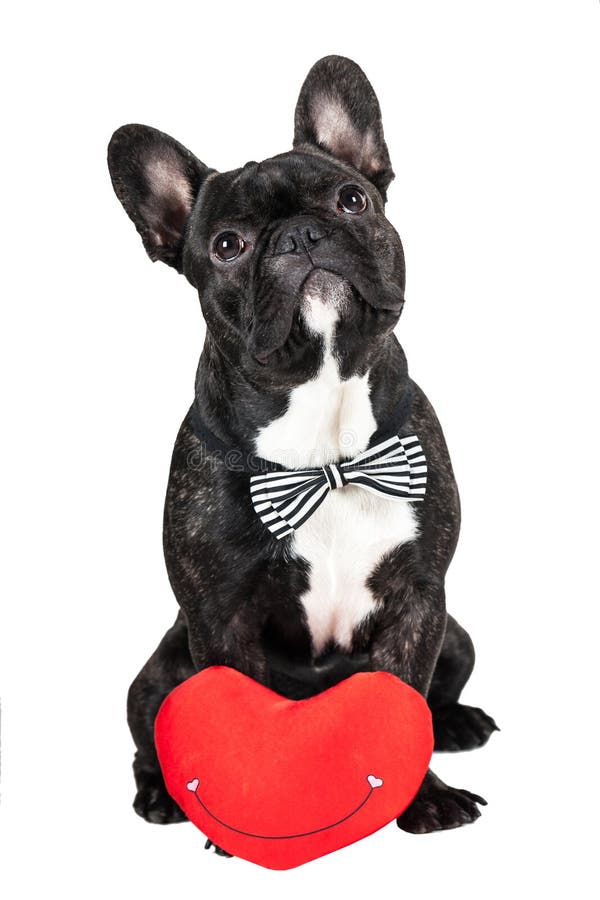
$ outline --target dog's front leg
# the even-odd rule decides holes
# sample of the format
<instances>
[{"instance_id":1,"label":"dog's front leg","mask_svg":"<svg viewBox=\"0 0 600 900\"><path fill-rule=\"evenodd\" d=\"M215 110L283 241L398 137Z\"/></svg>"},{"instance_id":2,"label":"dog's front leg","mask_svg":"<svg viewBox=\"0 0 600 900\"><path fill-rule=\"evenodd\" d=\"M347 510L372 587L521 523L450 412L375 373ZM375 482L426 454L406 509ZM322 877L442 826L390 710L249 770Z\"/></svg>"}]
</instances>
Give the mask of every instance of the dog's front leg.
<instances>
[{"instance_id":1,"label":"dog's front leg","mask_svg":"<svg viewBox=\"0 0 600 900\"><path fill-rule=\"evenodd\" d=\"M190 654L195 666L198 671L213 665L228 666L265 685L267 677L267 666L262 640L263 622L258 610L252 602L249 601L236 610L228 613L213 607L208 611L198 609L186 610Z\"/></svg>"},{"instance_id":2,"label":"dog's front leg","mask_svg":"<svg viewBox=\"0 0 600 900\"><path fill-rule=\"evenodd\" d=\"M444 636L446 624L444 589L442 585L414 581L405 585L398 597L388 598L372 642L371 657L373 669L391 672L413 687L426 698ZM412 803L397 821L399 828L412 833L423 833L457 827L475 821L480 814L477 804L486 804L484 799L465 790L453 788L447 785L429 769L419 791Z\"/></svg>"},{"instance_id":3,"label":"dog's front leg","mask_svg":"<svg viewBox=\"0 0 600 900\"><path fill-rule=\"evenodd\" d=\"M218 626L215 621L208 621L199 608L195 607L187 614L189 650L195 667L200 670L212 665L225 665L235 669L259 682L265 684L267 679L267 667L264 651L261 644L262 622L257 610L252 602L248 602L229 617L220 616ZM214 847L215 854L229 859L232 855L208 838L204 846L207 851Z\"/></svg>"}]
</instances>

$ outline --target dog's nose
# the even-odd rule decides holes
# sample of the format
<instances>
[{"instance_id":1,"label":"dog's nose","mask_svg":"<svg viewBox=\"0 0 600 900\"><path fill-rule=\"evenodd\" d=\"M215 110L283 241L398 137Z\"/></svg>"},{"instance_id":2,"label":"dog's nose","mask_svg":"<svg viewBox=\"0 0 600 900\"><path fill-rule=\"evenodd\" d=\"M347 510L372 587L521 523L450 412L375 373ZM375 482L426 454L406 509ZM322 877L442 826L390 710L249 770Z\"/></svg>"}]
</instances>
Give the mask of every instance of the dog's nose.
<instances>
[{"instance_id":1,"label":"dog's nose","mask_svg":"<svg viewBox=\"0 0 600 900\"><path fill-rule=\"evenodd\" d=\"M282 254L300 252L306 252L310 253L311 248L320 240L325 237L327 233L323 226L315 221L312 220L295 224L283 228L276 240L274 250L274 254Z\"/></svg>"}]
</instances>

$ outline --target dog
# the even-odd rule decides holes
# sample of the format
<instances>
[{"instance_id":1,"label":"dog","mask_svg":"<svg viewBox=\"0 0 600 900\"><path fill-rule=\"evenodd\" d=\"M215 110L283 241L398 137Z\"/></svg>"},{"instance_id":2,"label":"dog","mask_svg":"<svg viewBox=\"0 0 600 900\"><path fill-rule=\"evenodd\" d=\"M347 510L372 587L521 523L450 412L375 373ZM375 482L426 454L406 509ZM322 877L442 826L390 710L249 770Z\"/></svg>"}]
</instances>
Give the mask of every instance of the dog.
<instances>
[{"instance_id":1,"label":"dog","mask_svg":"<svg viewBox=\"0 0 600 900\"><path fill-rule=\"evenodd\" d=\"M136 812L149 822L168 823L186 818L165 790L153 740L154 720L163 698L182 681L209 665L228 665L290 698L310 697L358 671L383 670L395 674L426 697L432 712L436 750L466 750L483 745L498 726L484 711L458 702L474 664L474 647L466 631L445 611L444 578L457 542L460 519L459 497L443 433L430 402L408 375L406 357L394 333L404 304L405 264L401 240L385 215L386 192L394 176L383 132L379 102L363 71L350 59L331 55L316 62L304 82L296 105L293 149L224 174L208 167L172 138L150 127L129 124L114 132L107 161L116 194L138 230L149 257L174 267L197 289L207 331L197 371L194 400L175 442L165 507L164 552L170 581L180 608L177 618L133 683L128 694L128 720L135 743ZM474 822L486 800L476 794L448 786L429 769L415 800L397 821L405 832L424 833ZM277 494L277 486L292 484L292 496Z\"/></svg>"}]
</instances>

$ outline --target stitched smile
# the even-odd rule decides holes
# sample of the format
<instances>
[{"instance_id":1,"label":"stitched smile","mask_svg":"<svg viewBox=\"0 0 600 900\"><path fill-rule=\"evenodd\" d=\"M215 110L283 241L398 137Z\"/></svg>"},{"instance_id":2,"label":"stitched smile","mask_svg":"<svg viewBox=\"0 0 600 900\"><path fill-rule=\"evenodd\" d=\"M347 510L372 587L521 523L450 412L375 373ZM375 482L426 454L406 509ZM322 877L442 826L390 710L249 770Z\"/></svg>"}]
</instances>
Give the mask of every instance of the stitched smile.
<instances>
[{"instance_id":1,"label":"stitched smile","mask_svg":"<svg viewBox=\"0 0 600 900\"><path fill-rule=\"evenodd\" d=\"M283 840L307 837L333 828L341 824L357 814L368 801L375 790L383 786L383 780L371 774L365 777L369 787L367 793L358 805L350 812L333 823L305 832L282 835L264 835L248 832L237 828L225 822L212 812L201 799L198 792L200 781L197 777L187 783L186 787L195 797L198 803L212 819L221 825L238 834L254 838L268 840Z\"/></svg>"}]
</instances>

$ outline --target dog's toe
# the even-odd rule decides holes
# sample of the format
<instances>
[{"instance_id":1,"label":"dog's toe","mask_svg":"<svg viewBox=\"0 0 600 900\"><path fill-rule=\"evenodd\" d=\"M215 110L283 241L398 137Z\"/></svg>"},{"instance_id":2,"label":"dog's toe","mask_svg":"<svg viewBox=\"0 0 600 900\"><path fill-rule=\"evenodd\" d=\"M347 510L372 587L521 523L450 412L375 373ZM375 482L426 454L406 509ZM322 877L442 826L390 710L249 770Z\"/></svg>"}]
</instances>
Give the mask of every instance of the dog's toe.
<instances>
[{"instance_id":1,"label":"dog's toe","mask_svg":"<svg viewBox=\"0 0 600 900\"><path fill-rule=\"evenodd\" d=\"M186 821L186 817L184 813L167 792L161 774L144 773L142 776L138 776L138 789L133 805L135 812L148 822L155 824L168 824Z\"/></svg>"},{"instance_id":2,"label":"dog's toe","mask_svg":"<svg viewBox=\"0 0 600 900\"><path fill-rule=\"evenodd\" d=\"M397 824L402 830L416 834L429 833L435 831L455 828L474 822L481 814L477 804L487 805L485 800L477 795L465 790L453 788L445 785L423 793L419 793L413 802L397 820Z\"/></svg>"},{"instance_id":3,"label":"dog's toe","mask_svg":"<svg viewBox=\"0 0 600 900\"><path fill-rule=\"evenodd\" d=\"M483 746L488 740L492 732L499 729L494 720L481 709L457 703L433 709L433 723L436 751L453 751L468 750Z\"/></svg>"}]
</instances>

